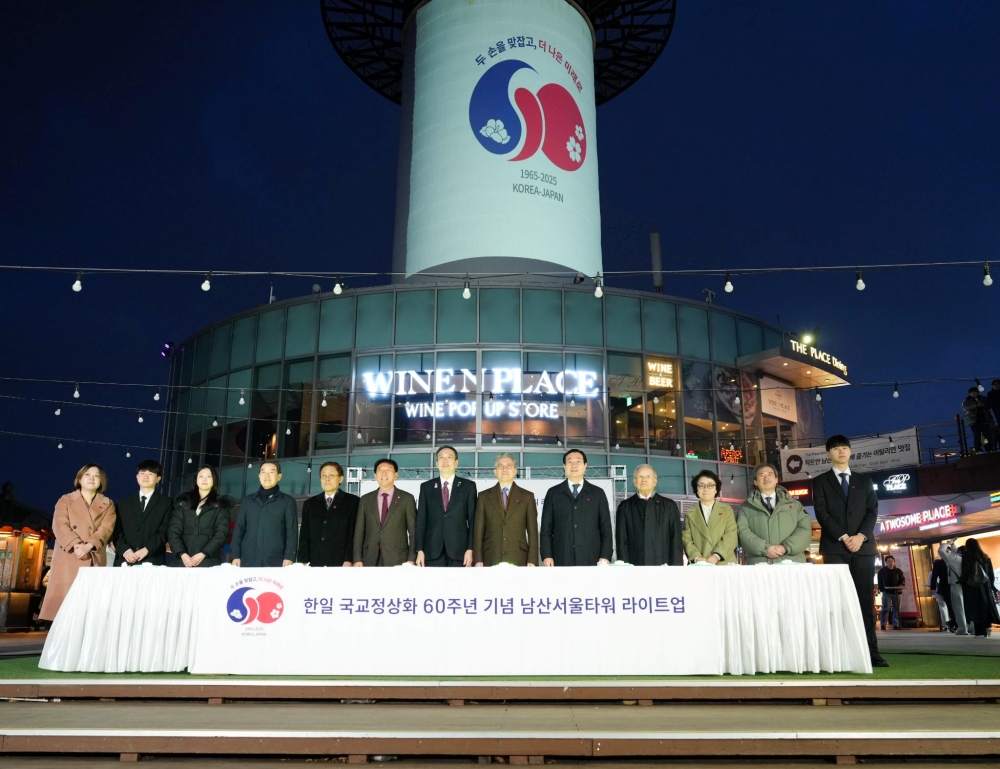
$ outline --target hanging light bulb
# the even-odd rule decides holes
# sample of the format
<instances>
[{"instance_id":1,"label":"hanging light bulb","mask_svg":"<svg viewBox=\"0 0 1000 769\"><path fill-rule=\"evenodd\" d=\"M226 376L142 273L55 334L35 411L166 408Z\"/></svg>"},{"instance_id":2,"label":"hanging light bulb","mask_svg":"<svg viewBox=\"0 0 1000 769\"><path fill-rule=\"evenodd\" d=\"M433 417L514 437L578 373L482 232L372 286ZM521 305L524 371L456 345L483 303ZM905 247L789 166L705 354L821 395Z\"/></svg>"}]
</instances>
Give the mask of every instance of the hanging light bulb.
<instances>
[{"instance_id":1,"label":"hanging light bulb","mask_svg":"<svg viewBox=\"0 0 1000 769\"><path fill-rule=\"evenodd\" d=\"M144 420L141 412L139 412L138 418L137 422L138 421L140 424L144 422Z\"/></svg>"},{"instance_id":2,"label":"hanging light bulb","mask_svg":"<svg viewBox=\"0 0 1000 769\"><path fill-rule=\"evenodd\" d=\"M126 458L130 458L131 457L130 448L127 448L126 454Z\"/></svg>"},{"instance_id":3,"label":"hanging light bulb","mask_svg":"<svg viewBox=\"0 0 1000 769\"><path fill-rule=\"evenodd\" d=\"M675 450L681 450L681 446L680 442L677 442L675 446Z\"/></svg>"},{"instance_id":4,"label":"hanging light bulb","mask_svg":"<svg viewBox=\"0 0 1000 769\"><path fill-rule=\"evenodd\" d=\"M570 404L571 408L576 406L575 394L571 396Z\"/></svg>"},{"instance_id":5,"label":"hanging light bulb","mask_svg":"<svg viewBox=\"0 0 1000 769\"><path fill-rule=\"evenodd\" d=\"M989 264L984 262L983 268L984 272L983 285L988 287L993 284L993 280L990 273L990 268Z\"/></svg>"},{"instance_id":6,"label":"hanging light bulb","mask_svg":"<svg viewBox=\"0 0 1000 769\"><path fill-rule=\"evenodd\" d=\"M497 437L495 431L492 435L491 443L494 444L498 443L497 442Z\"/></svg>"},{"instance_id":7,"label":"hanging light bulb","mask_svg":"<svg viewBox=\"0 0 1000 769\"><path fill-rule=\"evenodd\" d=\"M601 284L601 276L599 272L594 278L595 286L595 291L594 293L595 297L600 298L603 296L603 292Z\"/></svg>"},{"instance_id":8,"label":"hanging light bulb","mask_svg":"<svg viewBox=\"0 0 1000 769\"><path fill-rule=\"evenodd\" d=\"M821 402L822 400L822 396L819 390L820 389L816 387L815 398L817 402Z\"/></svg>"},{"instance_id":9,"label":"hanging light bulb","mask_svg":"<svg viewBox=\"0 0 1000 769\"><path fill-rule=\"evenodd\" d=\"M72 285L72 290L77 293L82 291L82 269L77 274L76 279Z\"/></svg>"},{"instance_id":10,"label":"hanging light bulb","mask_svg":"<svg viewBox=\"0 0 1000 769\"><path fill-rule=\"evenodd\" d=\"M337 276L333 290L334 295L339 295L342 293L343 289L341 282L340 276Z\"/></svg>"},{"instance_id":11,"label":"hanging light bulb","mask_svg":"<svg viewBox=\"0 0 1000 769\"><path fill-rule=\"evenodd\" d=\"M160 392L159 387L153 397L153 400L158 402L160 399Z\"/></svg>"},{"instance_id":12,"label":"hanging light bulb","mask_svg":"<svg viewBox=\"0 0 1000 769\"><path fill-rule=\"evenodd\" d=\"M57 448L61 450L63 448L63 444L62 441L59 441L57 445Z\"/></svg>"},{"instance_id":13,"label":"hanging light bulb","mask_svg":"<svg viewBox=\"0 0 1000 769\"><path fill-rule=\"evenodd\" d=\"M326 390L323 390L322 396L321 407L327 407L327 402L326 398L327 392Z\"/></svg>"},{"instance_id":14,"label":"hanging light bulb","mask_svg":"<svg viewBox=\"0 0 1000 769\"><path fill-rule=\"evenodd\" d=\"M731 280L730 274L727 270L725 277L725 281L724 290L727 293L732 293L734 289L733 284Z\"/></svg>"},{"instance_id":15,"label":"hanging light bulb","mask_svg":"<svg viewBox=\"0 0 1000 769\"><path fill-rule=\"evenodd\" d=\"M244 389L241 389L240 394L239 405L245 405L245 393Z\"/></svg>"},{"instance_id":16,"label":"hanging light bulb","mask_svg":"<svg viewBox=\"0 0 1000 769\"><path fill-rule=\"evenodd\" d=\"M188 460L187 461L188 464L192 464L193 462L193 458L189 456Z\"/></svg>"},{"instance_id":17,"label":"hanging light bulb","mask_svg":"<svg viewBox=\"0 0 1000 769\"><path fill-rule=\"evenodd\" d=\"M620 445L617 441L614 447L614 451L615 449L616 451L620 449Z\"/></svg>"},{"instance_id":18,"label":"hanging light bulb","mask_svg":"<svg viewBox=\"0 0 1000 769\"><path fill-rule=\"evenodd\" d=\"M893 394L893 398L899 399L899 396L898 383L895 383L894 388Z\"/></svg>"},{"instance_id":19,"label":"hanging light bulb","mask_svg":"<svg viewBox=\"0 0 1000 769\"><path fill-rule=\"evenodd\" d=\"M740 399L739 395L736 395L733 401L734 405L740 405Z\"/></svg>"},{"instance_id":20,"label":"hanging light bulb","mask_svg":"<svg viewBox=\"0 0 1000 769\"><path fill-rule=\"evenodd\" d=\"M467 279L464 284L462 295L464 299L470 299L471 297L470 283L468 279Z\"/></svg>"},{"instance_id":21,"label":"hanging light bulb","mask_svg":"<svg viewBox=\"0 0 1000 769\"><path fill-rule=\"evenodd\" d=\"M427 440L431 440L431 433L429 432L428 431L425 435L425 439Z\"/></svg>"},{"instance_id":22,"label":"hanging light bulb","mask_svg":"<svg viewBox=\"0 0 1000 769\"><path fill-rule=\"evenodd\" d=\"M561 437L560 439L557 435L557 440L556 442L558 447L561 447L562 445Z\"/></svg>"},{"instance_id":23,"label":"hanging light bulb","mask_svg":"<svg viewBox=\"0 0 1000 769\"><path fill-rule=\"evenodd\" d=\"M939 440L942 445L944 445L946 442L945 438L943 436L939 435Z\"/></svg>"},{"instance_id":24,"label":"hanging light bulb","mask_svg":"<svg viewBox=\"0 0 1000 769\"><path fill-rule=\"evenodd\" d=\"M866 287L862 277L862 272L859 267L856 271L857 282L856 283L856 289L859 291L863 291Z\"/></svg>"},{"instance_id":25,"label":"hanging light bulb","mask_svg":"<svg viewBox=\"0 0 1000 769\"><path fill-rule=\"evenodd\" d=\"M252 469L253 465L252 463L248 463L248 469Z\"/></svg>"},{"instance_id":26,"label":"hanging light bulb","mask_svg":"<svg viewBox=\"0 0 1000 769\"><path fill-rule=\"evenodd\" d=\"M977 388L980 393L984 392L985 388L981 382L978 378L975 378L975 383L976 381Z\"/></svg>"},{"instance_id":27,"label":"hanging light bulb","mask_svg":"<svg viewBox=\"0 0 1000 769\"><path fill-rule=\"evenodd\" d=\"M888 436L888 441L890 445L893 444L893 439L891 435Z\"/></svg>"},{"instance_id":28,"label":"hanging light bulb","mask_svg":"<svg viewBox=\"0 0 1000 769\"><path fill-rule=\"evenodd\" d=\"M494 399L494 393L491 391L490 390L489 397L490 401L493 401Z\"/></svg>"},{"instance_id":29,"label":"hanging light bulb","mask_svg":"<svg viewBox=\"0 0 1000 769\"><path fill-rule=\"evenodd\" d=\"M56 409L54 413L57 416L61 415L61 403Z\"/></svg>"},{"instance_id":30,"label":"hanging light bulb","mask_svg":"<svg viewBox=\"0 0 1000 769\"><path fill-rule=\"evenodd\" d=\"M75 399L79 399L80 397L79 387L77 383L74 388L73 397Z\"/></svg>"},{"instance_id":31,"label":"hanging light bulb","mask_svg":"<svg viewBox=\"0 0 1000 769\"><path fill-rule=\"evenodd\" d=\"M357 433L357 440L363 440L363 437L361 432L360 429L359 429Z\"/></svg>"},{"instance_id":32,"label":"hanging light bulb","mask_svg":"<svg viewBox=\"0 0 1000 769\"><path fill-rule=\"evenodd\" d=\"M287 435L291 435L291 430L290 426L286 426L286 429L285 434Z\"/></svg>"},{"instance_id":33,"label":"hanging light bulb","mask_svg":"<svg viewBox=\"0 0 1000 769\"><path fill-rule=\"evenodd\" d=\"M731 442L729 446L729 448L731 451L735 451L735 446L733 442Z\"/></svg>"},{"instance_id":34,"label":"hanging light bulb","mask_svg":"<svg viewBox=\"0 0 1000 769\"><path fill-rule=\"evenodd\" d=\"M312 470L312 466L310 462L307 466L307 473L310 473L311 475Z\"/></svg>"},{"instance_id":35,"label":"hanging light bulb","mask_svg":"<svg viewBox=\"0 0 1000 769\"><path fill-rule=\"evenodd\" d=\"M654 395L653 400L654 405L659 403L659 399L658 396Z\"/></svg>"},{"instance_id":36,"label":"hanging light bulb","mask_svg":"<svg viewBox=\"0 0 1000 769\"><path fill-rule=\"evenodd\" d=\"M208 272L204 280L201 285L201 290L205 292L210 291L211 287L211 278L212 272Z\"/></svg>"},{"instance_id":37,"label":"hanging light bulb","mask_svg":"<svg viewBox=\"0 0 1000 769\"><path fill-rule=\"evenodd\" d=\"M735 482L735 476L733 475L731 475L730 484L734 484Z\"/></svg>"},{"instance_id":38,"label":"hanging light bulb","mask_svg":"<svg viewBox=\"0 0 1000 769\"><path fill-rule=\"evenodd\" d=\"M218 422L217 418L213 418L212 425L213 427L217 427L218 426Z\"/></svg>"}]
</instances>

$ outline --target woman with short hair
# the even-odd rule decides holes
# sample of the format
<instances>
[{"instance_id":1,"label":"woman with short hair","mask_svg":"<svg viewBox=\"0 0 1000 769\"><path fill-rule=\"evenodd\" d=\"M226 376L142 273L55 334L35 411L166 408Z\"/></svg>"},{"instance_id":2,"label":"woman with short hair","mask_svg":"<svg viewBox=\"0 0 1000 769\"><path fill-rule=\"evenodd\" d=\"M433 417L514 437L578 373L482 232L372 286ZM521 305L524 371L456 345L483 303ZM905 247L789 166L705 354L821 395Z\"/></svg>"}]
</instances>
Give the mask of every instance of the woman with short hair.
<instances>
[{"instance_id":1,"label":"woman with short hair","mask_svg":"<svg viewBox=\"0 0 1000 769\"><path fill-rule=\"evenodd\" d=\"M721 489L721 480L716 474L708 470L702 470L691 481L692 489L699 499L698 506L687 509L682 532L682 540L689 563L731 564L736 562L735 550L738 542L737 524L732 507L717 500Z\"/></svg>"},{"instance_id":2,"label":"woman with short hair","mask_svg":"<svg viewBox=\"0 0 1000 769\"><path fill-rule=\"evenodd\" d=\"M56 505L53 517L53 530L56 536L48 587L39 614L39 620L54 620L80 569L89 567L106 565L107 545L112 535L116 518L115 504L103 494L107 488L107 477L103 468L95 464L86 464L79 470L74 481L74 491L61 497Z\"/></svg>"}]
</instances>

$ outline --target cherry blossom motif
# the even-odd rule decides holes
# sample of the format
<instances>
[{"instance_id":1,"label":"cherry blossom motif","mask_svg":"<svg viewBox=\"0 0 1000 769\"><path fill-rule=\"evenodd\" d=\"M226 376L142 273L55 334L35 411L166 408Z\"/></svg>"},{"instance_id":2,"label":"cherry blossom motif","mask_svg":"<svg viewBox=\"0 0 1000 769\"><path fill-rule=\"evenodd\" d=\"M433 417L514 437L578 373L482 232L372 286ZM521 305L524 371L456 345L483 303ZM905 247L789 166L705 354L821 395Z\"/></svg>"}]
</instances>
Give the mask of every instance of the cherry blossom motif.
<instances>
[{"instance_id":1,"label":"cherry blossom motif","mask_svg":"<svg viewBox=\"0 0 1000 769\"><path fill-rule=\"evenodd\" d=\"M569 156L572 161L577 163L581 163L581 146L577 141L575 137L571 136L567 142L566 147L569 152Z\"/></svg>"},{"instance_id":2,"label":"cherry blossom motif","mask_svg":"<svg viewBox=\"0 0 1000 769\"><path fill-rule=\"evenodd\" d=\"M243 616L242 612L238 609L234 609L229 613L236 619L241 619L244 617Z\"/></svg>"},{"instance_id":3,"label":"cherry blossom motif","mask_svg":"<svg viewBox=\"0 0 1000 769\"><path fill-rule=\"evenodd\" d=\"M484 127L480 129L480 134L495 141L500 144L506 144L511 140L505 128L502 120L498 120L490 119Z\"/></svg>"},{"instance_id":4,"label":"cherry blossom motif","mask_svg":"<svg viewBox=\"0 0 1000 769\"><path fill-rule=\"evenodd\" d=\"M584 131L582 126L578 125L575 128L575 132L577 139L582 141L584 138Z\"/></svg>"},{"instance_id":5,"label":"cherry blossom motif","mask_svg":"<svg viewBox=\"0 0 1000 769\"><path fill-rule=\"evenodd\" d=\"M270 616L274 619L276 619L280 616L281 612L277 609L275 609L270 612Z\"/></svg>"}]
</instances>

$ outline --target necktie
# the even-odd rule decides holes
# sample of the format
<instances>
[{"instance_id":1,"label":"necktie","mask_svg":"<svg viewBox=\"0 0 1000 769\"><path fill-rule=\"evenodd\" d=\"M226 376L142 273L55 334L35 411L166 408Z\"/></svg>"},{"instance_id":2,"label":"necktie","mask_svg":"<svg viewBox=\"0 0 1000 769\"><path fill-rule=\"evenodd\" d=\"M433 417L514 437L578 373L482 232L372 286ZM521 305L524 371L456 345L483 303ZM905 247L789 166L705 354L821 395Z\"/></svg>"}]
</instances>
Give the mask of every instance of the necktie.
<instances>
[{"instance_id":1,"label":"necktie","mask_svg":"<svg viewBox=\"0 0 1000 769\"><path fill-rule=\"evenodd\" d=\"M442 497L443 509L447 510L450 498L449 493L448 483L446 480L442 485Z\"/></svg>"},{"instance_id":2,"label":"necktie","mask_svg":"<svg viewBox=\"0 0 1000 769\"><path fill-rule=\"evenodd\" d=\"M575 500L576 499L577 499L579 491L580 485L578 484L573 484L572 489L572 494Z\"/></svg>"},{"instance_id":3,"label":"necktie","mask_svg":"<svg viewBox=\"0 0 1000 769\"><path fill-rule=\"evenodd\" d=\"M328 496L326 499L326 506L328 510L332 506L333 498L332 496Z\"/></svg>"},{"instance_id":4,"label":"necktie","mask_svg":"<svg viewBox=\"0 0 1000 769\"><path fill-rule=\"evenodd\" d=\"M848 495L849 491L848 474L844 472L840 473L841 483L842 488L845 495Z\"/></svg>"},{"instance_id":5,"label":"necktie","mask_svg":"<svg viewBox=\"0 0 1000 769\"><path fill-rule=\"evenodd\" d=\"M765 496L763 499L765 506L769 512L773 512L773 504L770 496Z\"/></svg>"},{"instance_id":6,"label":"necktie","mask_svg":"<svg viewBox=\"0 0 1000 769\"><path fill-rule=\"evenodd\" d=\"M503 500L503 504L505 511L508 505L508 501L509 489L507 488L502 488Z\"/></svg>"},{"instance_id":7,"label":"necktie","mask_svg":"<svg viewBox=\"0 0 1000 769\"><path fill-rule=\"evenodd\" d=\"M147 500L147 496L141 496L140 499L141 507L144 512Z\"/></svg>"},{"instance_id":8,"label":"necktie","mask_svg":"<svg viewBox=\"0 0 1000 769\"><path fill-rule=\"evenodd\" d=\"M382 493L382 502L380 522L381 525L384 525L388 513L389 499L389 495L386 493Z\"/></svg>"}]
</instances>

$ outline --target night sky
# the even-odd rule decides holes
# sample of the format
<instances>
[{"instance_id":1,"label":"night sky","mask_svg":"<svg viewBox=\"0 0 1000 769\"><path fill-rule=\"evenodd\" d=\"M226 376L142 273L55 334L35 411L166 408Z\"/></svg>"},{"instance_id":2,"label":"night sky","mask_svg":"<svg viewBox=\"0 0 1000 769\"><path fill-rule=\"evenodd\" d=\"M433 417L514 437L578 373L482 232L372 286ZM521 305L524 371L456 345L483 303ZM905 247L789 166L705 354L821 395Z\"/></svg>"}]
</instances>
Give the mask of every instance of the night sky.
<instances>
[{"instance_id":1,"label":"night sky","mask_svg":"<svg viewBox=\"0 0 1000 769\"><path fill-rule=\"evenodd\" d=\"M339 59L326 36L317 2L97 3L24 1L0 4L0 262L9 265L183 269L390 270L399 108L370 90ZM662 231L665 269L713 269L992 260L1000 280L1000 57L1000 4L994 2L760 3L678 0L677 22L665 52L644 79L598 111L604 264L607 271L649 269L648 232ZM952 420L973 377L1000 378L999 286L983 287L981 266L866 272L866 291L857 292L853 272L734 277L735 293L724 294L721 278L667 278L664 293L700 300L703 287L717 291L716 303L795 330L821 328L821 346L847 362L854 386L826 393L827 431L859 435ZM70 291L73 275L3 270L1 376L164 384L168 373L157 349L232 313L268 302L267 278L216 278L208 295L198 289L203 277L89 276L80 294ZM158 448L163 425L149 389L83 386L80 402L150 408L140 425L136 413L68 405L57 418L53 406L8 396L72 401L72 386L0 382L0 430ZM49 511L85 460L107 466L113 496L134 491L134 464L151 451L92 445L0 435L1 481L11 479L18 499ZM312 279L276 279L273 288L279 300L311 293ZM903 386L896 401L889 387L863 387L861 383L945 378L962 381ZM611 279L609 286L650 288L650 278Z\"/></svg>"}]
</instances>

